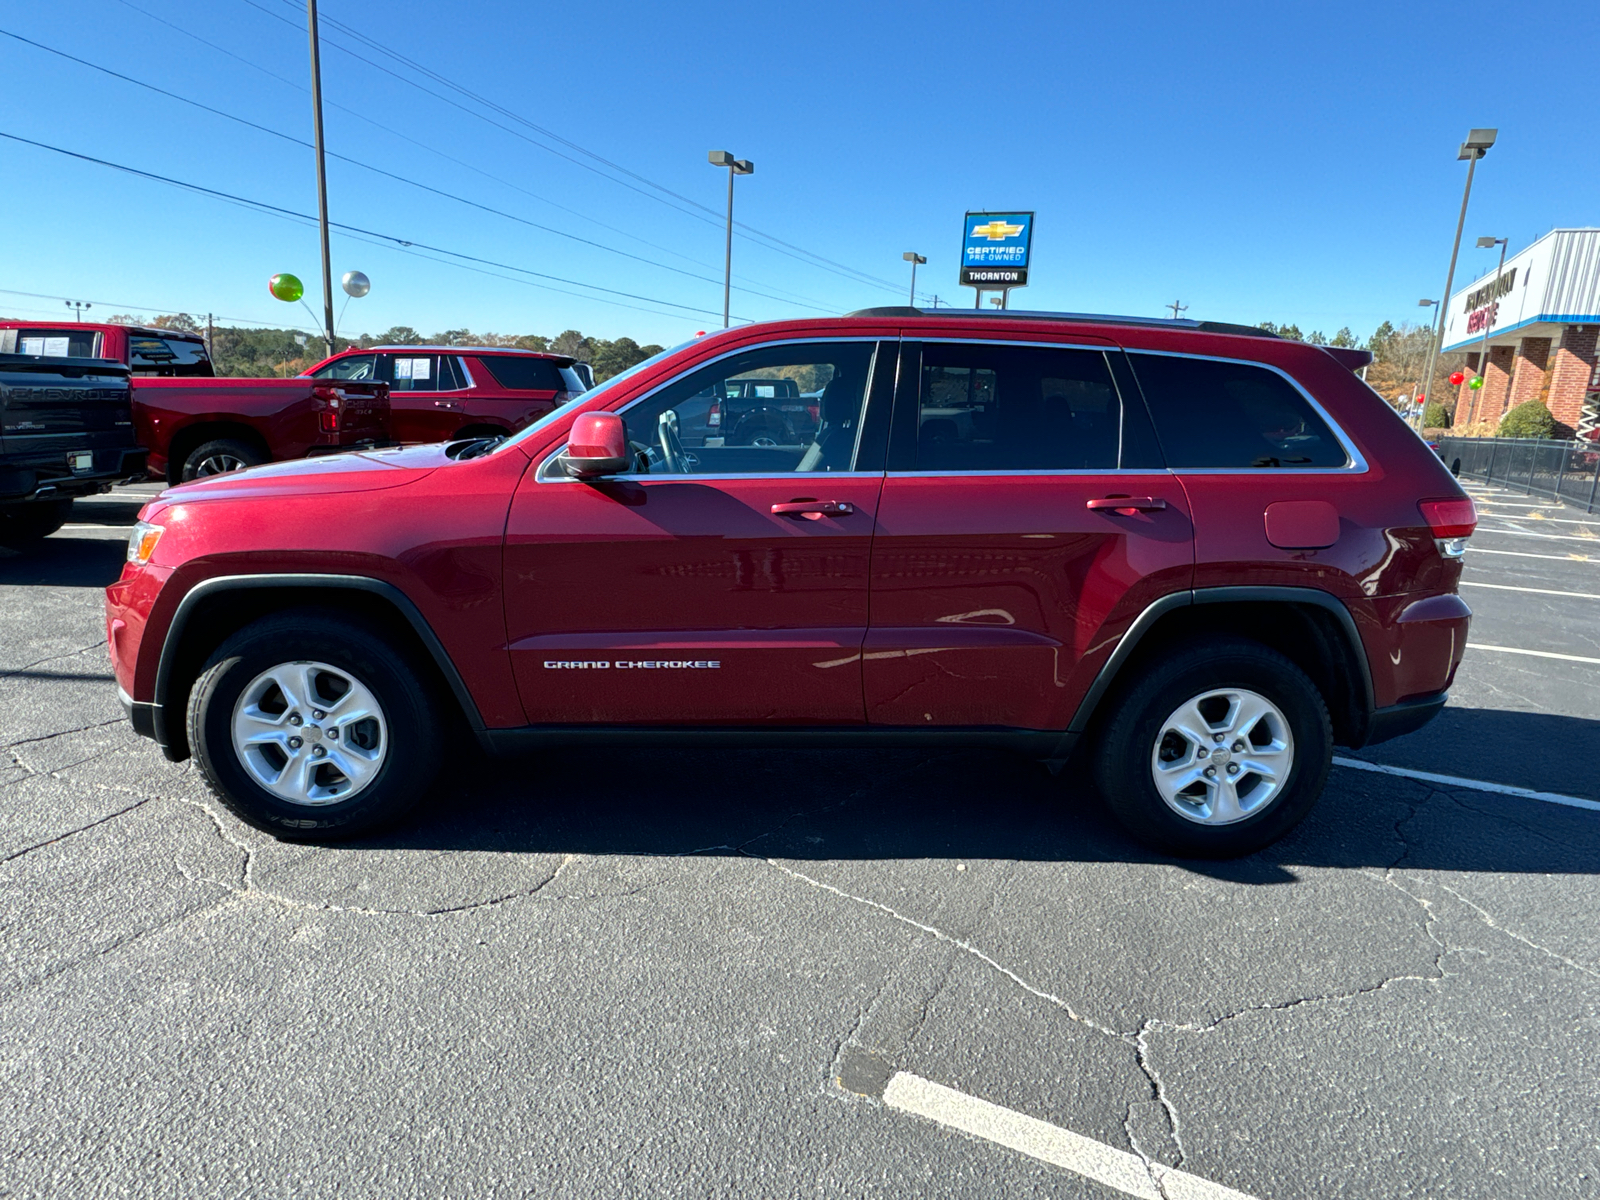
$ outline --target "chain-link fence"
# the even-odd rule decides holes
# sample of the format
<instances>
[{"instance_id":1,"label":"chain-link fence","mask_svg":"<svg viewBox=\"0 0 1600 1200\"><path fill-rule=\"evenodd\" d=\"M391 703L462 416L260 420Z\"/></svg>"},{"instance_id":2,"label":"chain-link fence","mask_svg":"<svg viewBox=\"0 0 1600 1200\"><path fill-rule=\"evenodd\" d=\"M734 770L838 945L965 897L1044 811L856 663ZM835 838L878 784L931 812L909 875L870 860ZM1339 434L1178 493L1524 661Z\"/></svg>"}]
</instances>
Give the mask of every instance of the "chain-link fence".
<instances>
[{"instance_id":1,"label":"chain-link fence","mask_svg":"<svg viewBox=\"0 0 1600 1200\"><path fill-rule=\"evenodd\" d=\"M1540 495L1582 508L1587 514L1596 512L1597 489L1600 485L1600 446L1581 442L1534 439L1465 438L1444 437L1438 443L1442 459L1462 478L1518 489L1530 495Z\"/></svg>"}]
</instances>

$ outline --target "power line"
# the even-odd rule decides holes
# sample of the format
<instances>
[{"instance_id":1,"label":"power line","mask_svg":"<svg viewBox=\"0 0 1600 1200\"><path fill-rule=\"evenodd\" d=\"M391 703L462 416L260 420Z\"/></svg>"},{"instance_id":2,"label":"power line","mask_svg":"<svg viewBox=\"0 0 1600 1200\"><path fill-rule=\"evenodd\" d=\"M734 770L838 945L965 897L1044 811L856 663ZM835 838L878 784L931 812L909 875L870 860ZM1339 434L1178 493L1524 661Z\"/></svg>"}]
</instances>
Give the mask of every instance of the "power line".
<instances>
[{"instance_id":1,"label":"power line","mask_svg":"<svg viewBox=\"0 0 1600 1200\"><path fill-rule=\"evenodd\" d=\"M444 255L449 258L515 272L520 274L701 315L716 316L720 313L657 298L605 287L533 270L339 222L329 222L332 227L403 248L414 248ZM0 138L36 147L76 159L216 198L244 207L309 223L315 222L316 218L290 209L72 151L0 130ZM602 303L616 303L596 296L568 293Z\"/></svg>"},{"instance_id":2,"label":"power line","mask_svg":"<svg viewBox=\"0 0 1600 1200\"><path fill-rule=\"evenodd\" d=\"M462 104L421 85L415 78L380 65L331 39L324 38L332 47L418 90L563 159L708 224L721 224L722 213L660 184L538 124L505 107L462 86L355 29L323 14L322 23L456 92L542 135L648 186L661 195L646 192L506 126ZM765 239L756 243L860 283L865 282L899 293L901 285L835 261L778 238L743 222L734 222L748 240ZM246 4L303 33L304 26L266 8L256 0L241 0ZM701 211L691 212L666 201L664 195ZM282 0L284 4L299 12L294 0Z\"/></svg>"},{"instance_id":3,"label":"power line","mask_svg":"<svg viewBox=\"0 0 1600 1200\"><path fill-rule=\"evenodd\" d=\"M337 152L329 151L329 156L396 181L542 231L697 280L714 284L720 281L712 277L701 275L527 219L409 178ZM170 91L4 29L0 29L2 35L117 79L301 147L312 148L312 144L291 135ZM821 312L833 312L830 308L741 287L742 292L783 303L800 303Z\"/></svg>"}]
</instances>

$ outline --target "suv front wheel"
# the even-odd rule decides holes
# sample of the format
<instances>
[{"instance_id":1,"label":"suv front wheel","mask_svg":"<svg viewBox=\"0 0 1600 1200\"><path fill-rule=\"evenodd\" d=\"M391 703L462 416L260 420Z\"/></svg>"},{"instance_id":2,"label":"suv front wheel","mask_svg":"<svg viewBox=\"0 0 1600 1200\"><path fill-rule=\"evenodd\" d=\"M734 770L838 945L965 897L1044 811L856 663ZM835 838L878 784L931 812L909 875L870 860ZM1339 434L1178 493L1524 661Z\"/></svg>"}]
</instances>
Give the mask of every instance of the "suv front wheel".
<instances>
[{"instance_id":1,"label":"suv front wheel","mask_svg":"<svg viewBox=\"0 0 1600 1200\"><path fill-rule=\"evenodd\" d=\"M302 610L261 619L231 636L211 655L190 694L187 717L188 737L208 784L229 809L249 824L282 837L347 837L393 821L421 799L437 771L442 741L439 716L426 682L402 650L337 613Z\"/></svg>"},{"instance_id":2,"label":"suv front wheel","mask_svg":"<svg viewBox=\"0 0 1600 1200\"><path fill-rule=\"evenodd\" d=\"M1098 785L1114 815L1136 838L1157 849L1181 856L1223 858L1251 853L1279 839L1303 819L1321 794L1332 760L1332 730L1324 698L1306 674L1286 657L1260 644L1240 639L1221 638L1150 661L1145 673L1123 693L1101 735L1096 767Z\"/></svg>"}]
</instances>

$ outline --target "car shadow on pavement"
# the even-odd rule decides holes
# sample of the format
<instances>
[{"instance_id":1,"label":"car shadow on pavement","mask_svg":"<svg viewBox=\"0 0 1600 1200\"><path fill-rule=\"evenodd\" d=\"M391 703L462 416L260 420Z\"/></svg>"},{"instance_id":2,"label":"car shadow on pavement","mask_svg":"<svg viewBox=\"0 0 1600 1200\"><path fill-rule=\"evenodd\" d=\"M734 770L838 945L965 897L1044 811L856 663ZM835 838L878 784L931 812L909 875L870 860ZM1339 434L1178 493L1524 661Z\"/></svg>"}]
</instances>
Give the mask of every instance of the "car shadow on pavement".
<instances>
[{"instance_id":1,"label":"car shadow on pavement","mask_svg":"<svg viewBox=\"0 0 1600 1200\"><path fill-rule=\"evenodd\" d=\"M1279 843L1253 856L1228 862L1170 859L1141 847L1114 822L1074 765L1055 778L1040 765L1002 752L618 750L598 756L591 751L555 751L514 759L481 759L462 782L441 784L410 820L390 832L349 844L427 850L604 855L742 855L793 860L916 859L1171 863L1217 879L1263 884L1295 882L1298 868L1322 867L1548 873L1592 873L1600 861L1600 814L1481 792L1441 790L1418 782L1335 767L1323 798L1305 823ZM1593 741L1599 722L1504 713L1496 716L1551 724L1545 734Z\"/></svg>"},{"instance_id":2,"label":"car shadow on pavement","mask_svg":"<svg viewBox=\"0 0 1600 1200\"><path fill-rule=\"evenodd\" d=\"M119 538L76 538L64 530L20 551L0 549L0 586L32 586L102 588L117 580L126 558L126 543Z\"/></svg>"}]
</instances>

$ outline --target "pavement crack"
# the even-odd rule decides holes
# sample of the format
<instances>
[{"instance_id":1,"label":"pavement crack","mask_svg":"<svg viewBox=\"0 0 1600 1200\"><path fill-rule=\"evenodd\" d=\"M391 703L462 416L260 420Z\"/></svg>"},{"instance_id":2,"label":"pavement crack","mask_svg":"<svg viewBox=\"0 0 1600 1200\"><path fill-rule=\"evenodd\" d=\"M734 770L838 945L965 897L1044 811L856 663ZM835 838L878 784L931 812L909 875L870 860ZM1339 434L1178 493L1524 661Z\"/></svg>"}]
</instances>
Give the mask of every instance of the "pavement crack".
<instances>
[{"instance_id":1,"label":"pavement crack","mask_svg":"<svg viewBox=\"0 0 1600 1200\"><path fill-rule=\"evenodd\" d=\"M1434 885L1450 895L1473 912L1481 923L1510 939L1551 958L1564 965L1592 977L1600 978L1600 971L1570 958L1530 939L1503 925L1488 911L1448 885L1434 881Z\"/></svg>"},{"instance_id":2,"label":"pavement crack","mask_svg":"<svg viewBox=\"0 0 1600 1200\"><path fill-rule=\"evenodd\" d=\"M1125 1034L1078 1010L1066 1000L1027 981L1014 971L968 941L901 913L881 902L853 894L803 873L775 859L760 859L777 870L807 885L880 912L897 921L954 947L1003 976L1029 994L1053 1006L1073 1021L1106 1036L1128 1043L1131 1039ZM745 852L754 859L759 856Z\"/></svg>"},{"instance_id":3,"label":"pavement crack","mask_svg":"<svg viewBox=\"0 0 1600 1200\"><path fill-rule=\"evenodd\" d=\"M106 639L103 637L94 643L77 649L46 657L23 665L19 667L0 670L0 678L21 675L26 672L45 664L79 656L106 647Z\"/></svg>"},{"instance_id":4,"label":"pavement crack","mask_svg":"<svg viewBox=\"0 0 1600 1200\"><path fill-rule=\"evenodd\" d=\"M34 744L51 740L72 734L110 726L127 724L127 717L118 717L113 719L58 731L30 738L21 739L7 744L5 748L9 750L19 746Z\"/></svg>"},{"instance_id":5,"label":"pavement crack","mask_svg":"<svg viewBox=\"0 0 1600 1200\"><path fill-rule=\"evenodd\" d=\"M87 831L115 820L151 802L152 797L142 797L128 805L96 820L8 854L0 858L0 864L7 863L38 850L48 847Z\"/></svg>"},{"instance_id":6,"label":"pavement crack","mask_svg":"<svg viewBox=\"0 0 1600 1200\"><path fill-rule=\"evenodd\" d=\"M1182 1141L1181 1126L1177 1108L1168 1094L1163 1081L1151 1058L1148 1037L1155 1023L1147 1019L1133 1035L1135 1061L1149 1084L1153 1099L1160 1107L1165 1117L1177 1160L1171 1166L1182 1168L1188 1153ZM1153 1185L1163 1197L1167 1195L1161 1174L1156 1168L1167 1166L1143 1149L1133 1128L1131 1104L1124 1121L1124 1127L1132 1149L1144 1162Z\"/></svg>"}]
</instances>

